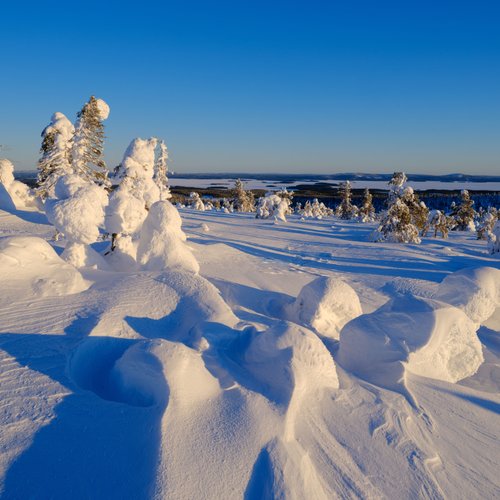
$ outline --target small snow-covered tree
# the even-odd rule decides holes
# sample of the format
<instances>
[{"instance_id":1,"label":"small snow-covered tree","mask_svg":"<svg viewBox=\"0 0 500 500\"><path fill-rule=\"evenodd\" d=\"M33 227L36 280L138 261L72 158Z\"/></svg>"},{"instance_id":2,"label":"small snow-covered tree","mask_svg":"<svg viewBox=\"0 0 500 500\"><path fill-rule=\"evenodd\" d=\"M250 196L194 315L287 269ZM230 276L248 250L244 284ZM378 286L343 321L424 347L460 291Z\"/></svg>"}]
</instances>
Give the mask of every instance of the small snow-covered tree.
<instances>
[{"instance_id":1,"label":"small snow-covered tree","mask_svg":"<svg viewBox=\"0 0 500 500\"><path fill-rule=\"evenodd\" d=\"M450 227L450 223L449 219L442 211L438 210L433 210L429 212L427 222L422 232L422 236L426 236L428 231L433 228L434 232L434 237L436 237L439 232L444 240L447 238Z\"/></svg>"},{"instance_id":2,"label":"small snow-covered tree","mask_svg":"<svg viewBox=\"0 0 500 500\"><path fill-rule=\"evenodd\" d=\"M495 255L500 256L500 220L495 223L495 224L488 238L488 247L489 253Z\"/></svg>"},{"instance_id":3,"label":"small snow-covered tree","mask_svg":"<svg viewBox=\"0 0 500 500\"><path fill-rule=\"evenodd\" d=\"M275 194L281 198L283 200L287 200L287 204L286 215L292 215L293 213L292 204L294 195L294 191L289 191L284 187L275 193Z\"/></svg>"},{"instance_id":4,"label":"small snow-covered tree","mask_svg":"<svg viewBox=\"0 0 500 500\"><path fill-rule=\"evenodd\" d=\"M387 211L383 214L381 222L378 228L372 236L375 241L383 241L407 243L420 243L419 230L413 222L410 208L413 197L413 190L409 189L405 186L407 179L406 175L402 172L395 172L389 183L390 188L387 201L388 205Z\"/></svg>"},{"instance_id":5,"label":"small snow-covered tree","mask_svg":"<svg viewBox=\"0 0 500 500\"><path fill-rule=\"evenodd\" d=\"M368 188L365 188L364 195L362 207L359 210L359 217L361 222L366 223L373 222L375 219L375 210L373 204L373 198Z\"/></svg>"},{"instance_id":6,"label":"small snow-covered tree","mask_svg":"<svg viewBox=\"0 0 500 500\"><path fill-rule=\"evenodd\" d=\"M272 192L268 192L264 197L259 198L258 203L256 214L256 218L265 219L275 216L275 213L282 200L279 196ZM282 204L282 209L284 206Z\"/></svg>"},{"instance_id":7,"label":"small snow-covered tree","mask_svg":"<svg viewBox=\"0 0 500 500\"><path fill-rule=\"evenodd\" d=\"M345 220L349 220L354 218L357 216L358 208L352 204L352 194L351 185L349 179L341 184L340 188L341 202L337 208L336 212L336 216L340 218Z\"/></svg>"},{"instance_id":8,"label":"small snow-covered tree","mask_svg":"<svg viewBox=\"0 0 500 500\"><path fill-rule=\"evenodd\" d=\"M233 201L233 207L239 212L255 212L255 199L254 195L252 191L245 191L243 182L239 179L237 179L233 188L231 191L231 197Z\"/></svg>"},{"instance_id":9,"label":"small snow-covered tree","mask_svg":"<svg viewBox=\"0 0 500 500\"><path fill-rule=\"evenodd\" d=\"M27 185L22 182L15 179L14 174L14 166L10 160L6 159L0 159L0 208L10 210L17 209L32 208L37 206L37 204L33 193Z\"/></svg>"},{"instance_id":10,"label":"small snow-covered tree","mask_svg":"<svg viewBox=\"0 0 500 500\"><path fill-rule=\"evenodd\" d=\"M195 192L191 192L189 196L190 203L190 207L195 210L201 211L205 211L206 207L199 194L199 193Z\"/></svg>"},{"instance_id":11,"label":"small snow-covered tree","mask_svg":"<svg viewBox=\"0 0 500 500\"><path fill-rule=\"evenodd\" d=\"M51 117L51 122L42 132L42 143L40 151L41 156L38 162L38 172L36 194L43 199L54 196L55 184L61 176L72 173L71 158L71 150L72 140L75 130L74 126L63 113L57 112Z\"/></svg>"},{"instance_id":12,"label":"small snow-covered tree","mask_svg":"<svg viewBox=\"0 0 500 500\"><path fill-rule=\"evenodd\" d=\"M487 240L492 232L495 225L498 219L498 212L495 207L489 207L487 211L484 211L478 221L477 225L477 239Z\"/></svg>"},{"instance_id":13,"label":"small snow-covered tree","mask_svg":"<svg viewBox=\"0 0 500 500\"><path fill-rule=\"evenodd\" d=\"M418 196L411 187L407 186L403 191L402 200L409 208L411 217L411 221L417 228L420 232L424 231L425 227L426 227L429 213L429 211L424 202L419 200Z\"/></svg>"},{"instance_id":14,"label":"small snow-covered tree","mask_svg":"<svg viewBox=\"0 0 500 500\"><path fill-rule=\"evenodd\" d=\"M455 205L452 210L451 216L455 219L456 223L455 230L464 231L476 231L474 220L476 214L474 208L474 202L471 198L469 192L466 190L461 190L461 201L459 205Z\"/></svg>"},{"instance_id":15,"label":"small snow-covered tree","mask_svg":"<svg viewBox=\"0 0 500 500\"><path fill-rule=\"evenodd\" d=\"M103 121L107 119L109 115L109 106L101 99L91 96L89 100L78 113L75 129L72 148L72 165L74 173L80 176L86 180L94 182L99 185L109 186L108 172L104 158L104 128Z\"/></svg>"}]
</instances>

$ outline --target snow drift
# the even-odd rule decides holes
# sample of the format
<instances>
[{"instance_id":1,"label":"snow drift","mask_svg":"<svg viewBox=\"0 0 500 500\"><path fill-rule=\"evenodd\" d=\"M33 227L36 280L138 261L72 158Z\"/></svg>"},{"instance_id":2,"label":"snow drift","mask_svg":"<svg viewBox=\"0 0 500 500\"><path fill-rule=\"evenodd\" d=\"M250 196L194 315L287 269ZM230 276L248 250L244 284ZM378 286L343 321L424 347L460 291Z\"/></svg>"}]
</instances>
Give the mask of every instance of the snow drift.
<instances>
[{"instance_id":1,"label":"snow drift","mask_svg":"<svg viewBox=\"0 0 500 500\"><path fill-rule=\"evenodd\" d=\"M338 339L341 330L345 324L362 314L361 304L355 291L346 283L338 278L322 276L303 287L295 301L286 307L286 313L290 320L310 326L322 335Z\"/></svg>"},{"instance_id":2,"label":"snow drift","mask_svg":"<svg viewBox=\"0 0 500 500\"><path fill-rule=\"evenodd\" d=\"M9 290L9 294L3 294L0 299L5 303L23 299L27 300L31 297L58 296L77 293L87 289L89 285L75 268L62 260L45 240L35 237L16 236L14 237L0 238L0 289Z\"/></svg>"},{"instance_id":3,"label":"snow drift","mask_svg":"<svg viewBox=\"0 0 500 500\"><path fill-rule=\"evenodd\" d=\"M371 314L360 316L345 326L341 333L338 360L342 366L366 379L381 385L390 387L403 380L405 370L430 378L451 382L456 382L474 374L483 361L482 346L476 334L476 325L460 310L450 305L433 300L408 295L395 298Z\"/></svg>"},{"instance_id":4,"label":"snow drift","mask_svg":"<svg viewBox=\"0 0 500 500\"><path fill-rule=\"evenodd\" d=\"M447 276L440 285L435 296L436 299L450 304L464 311L467 316L473 321L480 324L484 323L488 318L492 316L500 305L500 270L490 267L481 267L477 268L469 268L458 271Z\"/></svg>"}]
</instances>

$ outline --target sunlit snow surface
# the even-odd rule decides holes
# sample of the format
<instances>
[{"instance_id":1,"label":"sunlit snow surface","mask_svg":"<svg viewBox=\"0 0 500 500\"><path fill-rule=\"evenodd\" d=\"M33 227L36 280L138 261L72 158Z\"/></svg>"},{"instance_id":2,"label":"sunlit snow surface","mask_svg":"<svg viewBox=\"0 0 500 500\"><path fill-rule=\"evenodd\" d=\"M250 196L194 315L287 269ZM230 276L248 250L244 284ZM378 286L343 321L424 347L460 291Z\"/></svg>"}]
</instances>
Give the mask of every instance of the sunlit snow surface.
<instances>
[{"instance_id":1,"label":"sunlit snow surface","mask_svg":"<svg viewBox=\"0 0 500 500\"><path fill-rule=\"evenodd\" d=\"M0 212L0 237L9 237L0 248L0 469L3 498L214 498L495 498L499 493L500 417L500 319L497 274L500 262L486 254L486 244L467 233L452 233L449 240L424 238L421 245L370 243L367 238L373 226L327 219L301 221L293 215L286 224L256 219L251 215L185 210L180 212L189 245L200 265L200 275L181 270L121 272L71 269L38 237L49 241L55 232L41 213L29 211ZM493 271L467 272L440 284L451 273L470 267L493 267ZM335 278L303 289L321 276ZM465 283L473 283L471 295L459 288ZM478 304L482 295L489 301L483 309ZM64 242L57 242L56 253L61 254Z\"/></svg>"}]
</instances>

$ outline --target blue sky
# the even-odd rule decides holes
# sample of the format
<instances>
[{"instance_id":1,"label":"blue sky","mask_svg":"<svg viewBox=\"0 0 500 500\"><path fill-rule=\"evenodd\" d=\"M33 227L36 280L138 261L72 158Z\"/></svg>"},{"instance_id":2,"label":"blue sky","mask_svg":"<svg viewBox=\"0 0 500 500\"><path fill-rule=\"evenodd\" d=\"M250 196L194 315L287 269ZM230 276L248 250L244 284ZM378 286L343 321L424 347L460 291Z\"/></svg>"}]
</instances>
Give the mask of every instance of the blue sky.
<instances>
[{"instance_id":1,"label":"blue sky","mask_svg":"<svg viewBox=\"0 0 500 500\"><path fill-rule=\"evenodd\" d=\"M0 154L11 158L18 169L35 168L42 131L54 111L61 111L71 119L92 93L106 100L112 109L106 125L106 157L110 167L117 165L128 143L135 137L159 136L165 140L171 152L171 168L179 172L296 172L329 173L350 171L389 172L396 169L433 173L466 172L500 174L500 1L480 1L316 1L147 2L57 2L3 2L0 11L0 143L7 146Z\"/></svg>"}]
</instances>

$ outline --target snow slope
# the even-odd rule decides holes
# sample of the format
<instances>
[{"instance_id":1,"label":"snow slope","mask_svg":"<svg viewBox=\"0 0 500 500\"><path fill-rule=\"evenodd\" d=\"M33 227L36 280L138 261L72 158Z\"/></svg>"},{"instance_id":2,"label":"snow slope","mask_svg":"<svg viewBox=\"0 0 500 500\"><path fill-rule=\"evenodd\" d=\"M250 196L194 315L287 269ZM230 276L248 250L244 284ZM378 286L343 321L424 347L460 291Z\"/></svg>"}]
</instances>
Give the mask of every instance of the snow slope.
<instances>
[{"instance_id":1,"label":"snow slope","mask_svg":"<svg viewBox=\"0 0 500 500\"><path fill-rule=\"evenodd\" d=\"M250 215L181 210L187 242L200 265L200 274L180 269L115 272L85 268L73 270L86 286L60 289L58 294L36 293L29 284L48 267L28 251L22 273L15 277L24 293L9 293L14 274L0 273L0 471L2 498L388 498L493 498L499 494L500 316L497 303L484 321L468 319L462 303L446 302L444 283L450 282L454 272L471 267L500 268L500 261L486 254L485 244L464 233L453 233L448 241L424 238L422 245L401 245L367 242L373 226L325 219L302 221L292 215L287 224L255 219ZM49 267L59 274L65 265L43 240L25 242L28 236L50 240L54 230L38 212L0 211L0 233L2 249L17 241L48 256ZM346 357L343 336L372 337L364 325L379 324L385 314L387 335L396 347L397 359L384 359L384 337L374 331L376 348L364 353L365 341L352 344L359 359ZM325 305L318 316L289 314L302 289L324 275L312 290ZM437 376L447 371L424 363L445 359L451 351L460 362L469 359L458 348L470 344L474 362L464 364L459 376ZM340 341L320 331L324 325L339 331ZM395 363L403 363L404 384L393 369ZM335 316L341 321L312 324L311 318L330 319ZM449 322L457 324L459 343L450 334ZM413 320L421 331L406 325Z\"/></svg>"}]
</instances>

